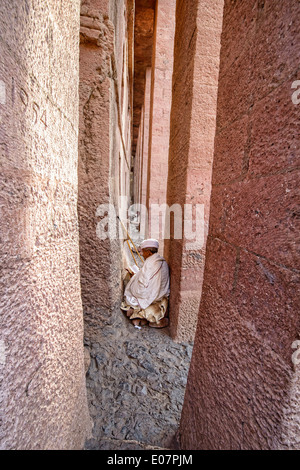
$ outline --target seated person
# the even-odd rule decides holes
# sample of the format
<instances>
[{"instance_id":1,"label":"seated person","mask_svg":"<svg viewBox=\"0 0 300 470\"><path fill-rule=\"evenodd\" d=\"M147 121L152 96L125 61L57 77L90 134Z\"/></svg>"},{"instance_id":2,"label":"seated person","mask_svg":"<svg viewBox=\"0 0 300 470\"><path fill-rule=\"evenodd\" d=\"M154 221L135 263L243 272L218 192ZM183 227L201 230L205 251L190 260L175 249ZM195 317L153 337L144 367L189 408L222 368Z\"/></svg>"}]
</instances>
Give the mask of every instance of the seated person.
<instances>
[{"instance_id":1,"label":"seated person","mask_svg":"<svg viewBox=\"0 0 300 470\"><path fill-rule=\"evenodd\" d=\"M126 311L128 316L135 326L148 324L152 327L161 328L168 325L168 318L166 317L168 302L169 290L169 270L168 265L164 258L158 254L159 242L154 239L148 239L143 241L140 247L141 253L145 260L144 264L140 270L135 266L133 271L137 271L131 278L126 287L124 292L125 300L122 304L121 309Z\"/></svg>"}]
</instances>

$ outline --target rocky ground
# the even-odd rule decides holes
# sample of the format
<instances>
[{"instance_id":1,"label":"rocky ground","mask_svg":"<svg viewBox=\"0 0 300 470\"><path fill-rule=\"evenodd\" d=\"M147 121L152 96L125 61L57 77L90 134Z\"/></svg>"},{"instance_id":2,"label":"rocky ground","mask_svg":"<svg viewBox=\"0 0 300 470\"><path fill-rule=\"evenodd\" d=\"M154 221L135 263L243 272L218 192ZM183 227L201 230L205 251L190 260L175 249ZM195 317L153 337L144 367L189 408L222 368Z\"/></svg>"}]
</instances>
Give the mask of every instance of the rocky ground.
<instances>
[{"instance_id":1,"label":"rocky ground","mask_svg":"<svg viewBox=\"0 0 300 470\"><path fill-rule=\"evenodd\" d=\"M179 423L188 371L192 350L192 344L176 344L169 338L168 329L154 329L147 327L136 329L120 310L115 310L100 327L86 327L85 350L88 362L87 381L88 398L91 416L94 423L93 437L87 440L85 449L114 450L169 449L175 446L175 436Z\"/></svg>"}]
</instances>

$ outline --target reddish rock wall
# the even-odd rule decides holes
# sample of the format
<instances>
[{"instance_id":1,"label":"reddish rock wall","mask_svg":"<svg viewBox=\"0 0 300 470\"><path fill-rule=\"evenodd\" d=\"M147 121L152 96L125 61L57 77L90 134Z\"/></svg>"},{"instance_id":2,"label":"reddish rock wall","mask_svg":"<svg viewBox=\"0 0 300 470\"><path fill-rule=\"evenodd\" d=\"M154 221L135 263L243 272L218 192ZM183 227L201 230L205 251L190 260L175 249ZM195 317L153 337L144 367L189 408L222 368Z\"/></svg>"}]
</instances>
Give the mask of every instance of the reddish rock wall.
<instances>
[{"instance_id":1,"label":"reddish rock wall","mask_svg":"<svg viewBox=\"0 0 300 470\"><path fill-rule=\"evenodd\" d=\"M299 449L299 362L293 349L299 339L299 255L296 248L296 240L299 227L297 220L297 205L299 182L296 160L299 149L299 108L292 100L292 83L298 79L298 56L300 41L297 19L300 13L298 1L246 1L234 2L226 0L222 41L215 153L214 158L209 237L202 298L195 343L180 428L181 447L187 449Z\"/></svg>"},{"instance_id":2,"label":"reddish rock wall","mask_svg":"<svg viewBox=\"0 0 300 470\"><path fill-rule=\"evenodd\" d=\"M136 147L140 124L141 124L141 111L144 101L145 84L146 74L146 68L151 67L152 61L153 39L155 8L156 0L135 0L134 37L134 85L133 108L133 128L132 151L132 155L135 156L136 152Z\"/></svg>"},{"instance_id":3,"label":"reddish rock wall","mask_svg":"<svg viewBox=\"0 0 300 470\"><path fill-rule=\"evenodd\" d=\"M166 202L169 147L170 125L170 118L172 86L173 60L173 50L175 27L175 16L176 0L157 0L155 12L154 37L152 60L151 93L150 118L148 160L147 199L147 203L150 209L152 203L157 204L162 204ZM158 236L154 233L150 233L151 236Z\"/></svg>"},{"instance_id":4,"label":"reddish rock wall","mask_svg":"<svg viewBox=\"0 0 300 470\"><path fill-rule=\"evenodd\" d=\"M147 185L148 163L149 139L149 135L150 105L151 83L151 68L146 68L145 85L144 109L143 118L143 143L141 169L141 175L140 190L139 199L140 203L146 206L147 204Z\"/></svg>"},{"instance_id":5,"label":"reddish rock wall","mask_svg":"<svg viewBox=\"0 0 300 470\"><path fill-rule=\"evenodd\" d=\"M144 135L144 105L141 110L141 123L139 129L137 143L136 148L136 152L134 160L134 201L140 204L140 197L142 178L143 159L144 147L145 138Z\"/></svg>"},{"instance_id":6,"label":"reddish rock wall","mask_svg":"<svg viewBox=\"0 0 300 470\"><path fill-rule=\"evenodd\" d=\"M79 1L67 2L26 2L17 0L1 1L0 22L0 153L1 264L0 298L1 320L0 352L1 414L0 447L4 449L82 449L89 428L83 356L83 322L80 292L77 209L78 113L78 69Z\"/></svg>"},{"instance_id":7,"label":"reddish rock wall","mask_svg":"<svg viewBox=\"0 0 300 470\"><path fill-rule=\"evenodd\" d=\"M127 20L129 16L128 6L132 3L119 0L118 2L102 1L83 1L81 9L80 82L80 91L79 178L79 198L78 205L80 229L80 256L82 296L85 318L90 324L100 325L102 315L106 317L109 310L119 301L122 291L120 246L117 232L117 238L100 239L96 231L97 225L105 214L96 211L101 204L112 204L118 215L119 196L129 196L131 132L131 89L129 64L130 52L130 41L128 41Z\"/></svg>"},{"instance_id":8,"label":"reddish rock wall","mask_svg":"<svg viewBox=\"0 0 300 470\"><path fill-rule=\"evenodd\" d=\"M185 204L193 205L193 214L194 222L193 231L197 232L193 240L189 241L183 229L183 237L175 239L171 228L171 240L165 242L165 256L170 265L171 281L170 308L171 332L176 341L193 340L198 316L205 257L205 242L207 234L215 128L221 28L222 24L223 0L204 1L177 1L172 105L167 202L170 207L174 204L180 205L183 217ZM196 204L201 205L198 216L200 224L196 225ZM185 214L185 225L190 218Z\"/></svg>"},{"instance_id":9,"label":"reddish rock wall","mask_svg":"<svg viewBox=\"0 0 300 470\"><path fill-rule=\"evenodd\" d=\"M149 66L145 72L145 79L144 102L141 111L141 119L138 136L134 160L134 204L141 204L139 217L140 237L144 238L148 236L148 222L147 199L148 166L149 134L150 110L151 80L151 69Z\"/></svg>"}]
</instances>

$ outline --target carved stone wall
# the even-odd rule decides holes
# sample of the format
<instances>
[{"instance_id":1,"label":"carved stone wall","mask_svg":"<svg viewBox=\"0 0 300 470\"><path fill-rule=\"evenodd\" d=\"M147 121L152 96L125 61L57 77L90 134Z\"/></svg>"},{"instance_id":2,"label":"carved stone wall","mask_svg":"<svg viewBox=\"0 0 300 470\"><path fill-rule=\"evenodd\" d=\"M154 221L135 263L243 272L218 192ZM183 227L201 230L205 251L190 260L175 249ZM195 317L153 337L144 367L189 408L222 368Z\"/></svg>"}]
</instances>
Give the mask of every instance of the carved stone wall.
<instances>
[{"instance_id":1,"label":"carved stone wall","mask_svg":"<svg viewBox=\"0 0 300 470\"><path fill-rule=\"evenodd\" d=\"M77 207L78 115L79 1L66 2L9 0L1 2L0 17L0 207L1 214L0 243L1 270L0 285L1 332L0 341L1 420L0 445L3 449L81 449L90 427L86 395L83 350L83 321L80 291Z\"/></svg>"},{"instance_id":2,"label":"carved stone wall","mask_svg":"<svg viewBox=\"0 0 300 470\"><path fill-rule=\"evenodd\" d=\"M79 164L79 199L78 204L80 235L80 256L82 297L85 318L89 325L99 325L102 315L107 316L108 312L120 299L122 292L121 265L121 255L118 229L115 218L111 220L115 229L112 237L107 232L107 238L100 238L97 226L106 215L104 204L111 204L117 215L119 210L127 208L130 186L131 143L132 81L130 64L132 60L130 25L133 21L131 2L120 0L116 2L83 1L81 6L80 51L80 87ZM123 201L120 206L119 196L123 196Z\"/></svg>"},{"instance_id":3,"label":"carved stone wall","mask_svg":"<svg viewBox=\"0 0 300 470\"><path fill-rule=\"evenodd\" d=\"M297 22L300 13L298 1L235 1L225 0L221 53L221 63L218 96L217 127L213 169L210 221L202 297L197 330L180 429L181 448L192 449L299 449L299 389L300 385L299 364L299 252L297 248L299 237L297 210L299 206L299 168L296 163L299 152L299 101L294 94L299 78L299 28Z\"/></svg>"},{"instance_id":4,"label":"carved stone wall","mask_svg":"<svg viewBox=\"0 0 300 470\"><path fill-rule=\"evenodd\" d=\"M171 230L171 238L165 240L165 256L170 266L171 280L170 307L170 319L172 336L176 341L193 340L196 330L205 262L205 251L208 228L209 216L212 168L216 122L217 94L220 53L220 41L223 13L223 0L195 0L187 2L177 1L171 119L167 198L169 208L176 204L181 210L181 214L177 211L179 221L174 219L174 225L182 221L182 234ZM187 229L192 220L191 231Z\"/></svg>"}]
</instances>

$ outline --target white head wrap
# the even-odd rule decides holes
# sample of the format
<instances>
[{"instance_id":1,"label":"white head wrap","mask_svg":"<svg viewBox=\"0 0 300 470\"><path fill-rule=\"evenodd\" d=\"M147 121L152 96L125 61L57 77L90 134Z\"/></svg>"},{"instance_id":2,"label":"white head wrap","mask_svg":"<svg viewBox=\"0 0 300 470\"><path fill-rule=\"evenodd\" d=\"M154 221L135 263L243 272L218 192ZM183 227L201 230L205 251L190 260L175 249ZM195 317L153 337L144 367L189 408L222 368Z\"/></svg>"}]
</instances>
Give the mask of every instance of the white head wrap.
<instances>
[{"instance_id":1,"label":"white head wrap","mask_svg":"<svg viewBox=\"0 0 300 470\"><path fill-rule=\"evenodd\" d=\"M159 242L155 239L147 239L143 241L140 246L141 249L152 248L159 248Z\"/></svg>"}]
</instances>

